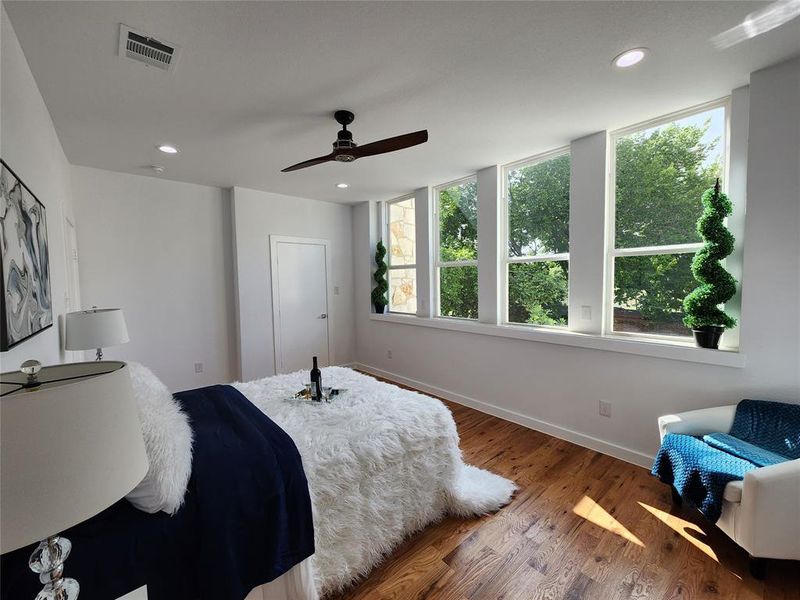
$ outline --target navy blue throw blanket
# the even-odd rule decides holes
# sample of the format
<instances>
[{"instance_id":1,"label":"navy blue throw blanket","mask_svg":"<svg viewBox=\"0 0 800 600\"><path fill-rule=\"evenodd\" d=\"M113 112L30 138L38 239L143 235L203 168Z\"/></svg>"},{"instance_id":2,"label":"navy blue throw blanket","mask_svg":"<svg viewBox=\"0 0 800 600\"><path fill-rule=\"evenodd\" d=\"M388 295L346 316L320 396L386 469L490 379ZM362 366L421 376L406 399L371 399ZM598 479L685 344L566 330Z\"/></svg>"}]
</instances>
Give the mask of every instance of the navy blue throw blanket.
<instances>
[{"instance_id":1,"label":"navy blue throw blanket","mask_svg":"<svg viewBox=\"0 0 800 600\"><path fill-rule=\"evenodd\" d=\"M112 600L146 584L149 600L243 600L252 588L274 579L314 553L311 502L300 456L291 438L233 387L217 385L176 394L191 422L194 435L193 466L184 506L174 515L144 513L123 500L89 520L62 533L73 542L72 552L65 566L65 575L77 579L81 587L80 600ZM36 575L29 570L26 562L35 545L2 556L1 600L34 598L41 586Z\"/></svg>"},{"instance_id":2,"label":"navy blue throw blanket","mask_svg":"<svg viewBox=\"0 0 800 600\"><path fill-rule=\"evenodd\" d=\"M701 439L686 435L669 433L665 436L651 472L663 482L674 486L683 499L700 510L712 522L717 522L721 512L724 490L729 481L742 480L747 471L779 462L800 458L800 405L754 400L743 400L737 406L731 431L710 434Z\"/></svg>"}]
</instances>

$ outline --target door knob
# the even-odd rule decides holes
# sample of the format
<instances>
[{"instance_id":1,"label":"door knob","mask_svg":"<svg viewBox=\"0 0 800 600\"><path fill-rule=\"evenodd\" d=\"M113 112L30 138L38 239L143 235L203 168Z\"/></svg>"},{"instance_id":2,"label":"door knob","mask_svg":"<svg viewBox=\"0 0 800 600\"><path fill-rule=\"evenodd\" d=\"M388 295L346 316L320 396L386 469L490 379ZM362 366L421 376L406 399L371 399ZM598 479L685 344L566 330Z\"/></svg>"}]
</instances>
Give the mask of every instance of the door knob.
<instances>
[{"instance_id":1,"label":"door knob","mask_svg":"<svg viewBox=\"0 0 800 600\"><path fill-rule=\"evenodd\" d=\"M328 318L327 317L327 314L323 313L324 314L321 314L319 318L324 319Z\"/></svg>"}]
</instances>

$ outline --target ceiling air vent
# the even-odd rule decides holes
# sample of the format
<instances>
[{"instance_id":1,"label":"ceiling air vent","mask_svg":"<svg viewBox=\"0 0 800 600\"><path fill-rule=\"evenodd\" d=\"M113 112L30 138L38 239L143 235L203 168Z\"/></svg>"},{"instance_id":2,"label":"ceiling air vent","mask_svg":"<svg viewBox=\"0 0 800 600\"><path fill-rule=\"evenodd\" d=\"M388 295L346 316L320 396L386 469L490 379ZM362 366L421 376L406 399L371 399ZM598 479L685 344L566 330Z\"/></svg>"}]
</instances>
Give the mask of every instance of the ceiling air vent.
<instances>
[{"instance_id":1,"label":"ceiling air vent","mask_svg":"<svg viewBox=\"0 0 800 600\"><path fill-rule=\"evenodd\" d=\"M154 38L143 32L136 31L121 23L120 28L119 55L127 57L164 70L169 71L173 68L177 60L180 48L176 45Z\"/></svg>"}]
</instances>

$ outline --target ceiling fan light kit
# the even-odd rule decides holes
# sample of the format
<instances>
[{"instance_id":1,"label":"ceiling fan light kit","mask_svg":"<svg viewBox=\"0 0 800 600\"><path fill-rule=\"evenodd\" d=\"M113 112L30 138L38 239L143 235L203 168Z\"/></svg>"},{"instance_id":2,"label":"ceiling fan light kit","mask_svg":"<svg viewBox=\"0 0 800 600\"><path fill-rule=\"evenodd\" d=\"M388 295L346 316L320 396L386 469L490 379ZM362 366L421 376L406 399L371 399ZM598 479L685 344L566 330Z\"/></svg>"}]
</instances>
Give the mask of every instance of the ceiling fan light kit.
<instances>
[{"instance_id":1,"label":"ceiling fan light kit","mask_svg":"<svg viewBox=\"0 0 800 600\"><path fill-rule=\"evenodd\" d=\"M289 172L332 161L347 163L355 161L359 158L387 153L403 149L424 143L428 140L428 130L423 130L377 141L359 147L353 140L353 134L346 128L354 121L355 116L351 111L343 110L337 110L334 114L334 119L343 127L337 134L337 139L332 144L333 150L330 154L307 160L283 169L282 172Z\"/></svg>"}]
</instances>

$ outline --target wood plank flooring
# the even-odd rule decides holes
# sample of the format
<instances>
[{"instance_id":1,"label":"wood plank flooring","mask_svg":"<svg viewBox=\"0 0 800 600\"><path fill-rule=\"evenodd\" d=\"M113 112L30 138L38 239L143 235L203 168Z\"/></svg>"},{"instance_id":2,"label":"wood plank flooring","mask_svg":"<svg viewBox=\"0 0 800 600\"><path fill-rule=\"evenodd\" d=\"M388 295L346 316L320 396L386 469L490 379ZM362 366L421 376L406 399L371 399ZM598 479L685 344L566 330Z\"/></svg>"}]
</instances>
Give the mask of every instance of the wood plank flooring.
<instances>
[{"instance_id":1,"label":"wood plank flooring","mask_svg":"<svg viewBox=\"0 0 800 600\"><path fill-rule=\"evenodd\" d=\"M359 584L334 598L340 600L440 599L445 600L688 600L692 599L741 600L800 600L800 562L770 561L766 582L755 581L748 572L747 555L714 526L707 524L695 510L672 508L668 488L653 478L647 470L573 444L446 401L457 421L465 461L513 479L521 487L510 505L493 515L468 520L448 518L423 530L400 546L388 559Z\"/></svg>"}]
</instances>

